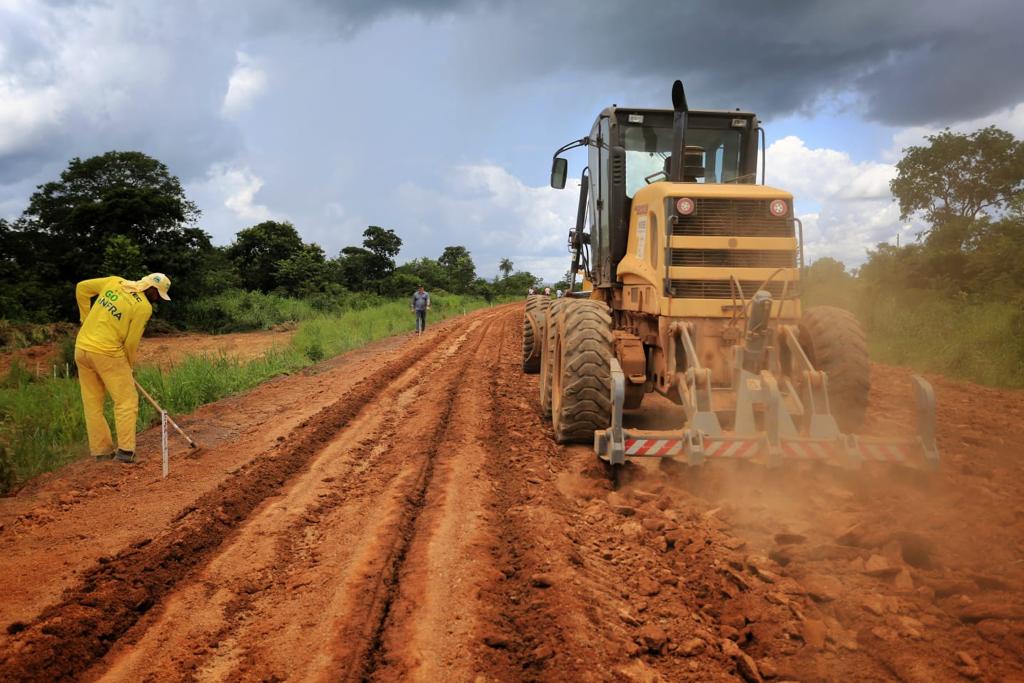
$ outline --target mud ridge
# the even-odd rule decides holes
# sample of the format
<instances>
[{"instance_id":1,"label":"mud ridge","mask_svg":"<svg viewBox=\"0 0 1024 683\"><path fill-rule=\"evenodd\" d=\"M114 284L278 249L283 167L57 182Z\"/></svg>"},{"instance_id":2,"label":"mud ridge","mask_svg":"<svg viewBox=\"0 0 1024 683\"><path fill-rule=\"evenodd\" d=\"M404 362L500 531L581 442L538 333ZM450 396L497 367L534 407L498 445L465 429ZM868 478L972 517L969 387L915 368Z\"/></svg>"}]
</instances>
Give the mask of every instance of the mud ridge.
<instances>
[{"instance_id":1,"label":"mud ridge","mask_svg":"<svg viewBox=\"0 0 1024 683\"><path fill-rule=\"evenodd\" d=\"M215 489L188 506L179 517L178 526L153 539L141 540L112 558L100 558L98 565L86 573L78 585L68 590L60 602L47 608L31 624L19 624L5 658L0 663L0 680L51 680L74 677L100 658L130 628L197 565L207 558L223 541L262 501L279 489L360 412L382 389L424 358L424 348L436 351L442 340L421 341L374 376L358 383L345 395L302 424L276 446L240 468ZM456 335L450 332L443 340Z\"/></svg>"}]
</instances>

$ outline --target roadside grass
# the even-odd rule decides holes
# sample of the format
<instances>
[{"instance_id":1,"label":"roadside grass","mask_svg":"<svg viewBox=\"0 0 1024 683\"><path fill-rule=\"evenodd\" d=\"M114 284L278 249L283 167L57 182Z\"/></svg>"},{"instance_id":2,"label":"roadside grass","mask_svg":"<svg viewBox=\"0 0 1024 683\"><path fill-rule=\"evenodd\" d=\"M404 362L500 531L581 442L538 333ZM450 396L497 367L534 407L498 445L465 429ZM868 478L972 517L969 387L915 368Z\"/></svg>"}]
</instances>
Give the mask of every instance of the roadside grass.
<instances>
[{"instance_id":1,"label":"roadside grass","mask_svg":"<svg viewBox=\"0 0 1024 683\"><path fill-rule=\"evenodd\" d=\"M1024 308L1015 303L965 295L949 295L933 290L880 291L852 280L842 286L807 288L803 296L805 305L835 305L852 311L865 329L872 360L1002 388L1024 388Z\"/></svg>"},{"instance_id":2,"label":"roadside grass","mask_svg":"<svg viewBox=\"0 0 1024 683\"><path fill-rule=\"evenodd\" d=\"M187 356L172 367L144 366L136 369L136 378L170 414L186 414L203 405L252 388L276 376L292 372L385 337L412 330L415 322L405 299L330 315L314 315L301 323L289 346L272 349L258 357L243 361L224 355ZM0 494L41 473L53 470L87 455L86 435L78 383L74 378L37 377L20 363L15 363L0 384ZM439 295L433 298L428 324L488 306L484 299L454 295ZM157 412L140 396L138 431L157 423ZM108 421L113 426L111 402L106 407Z\"/></svg>"}]
</instances>

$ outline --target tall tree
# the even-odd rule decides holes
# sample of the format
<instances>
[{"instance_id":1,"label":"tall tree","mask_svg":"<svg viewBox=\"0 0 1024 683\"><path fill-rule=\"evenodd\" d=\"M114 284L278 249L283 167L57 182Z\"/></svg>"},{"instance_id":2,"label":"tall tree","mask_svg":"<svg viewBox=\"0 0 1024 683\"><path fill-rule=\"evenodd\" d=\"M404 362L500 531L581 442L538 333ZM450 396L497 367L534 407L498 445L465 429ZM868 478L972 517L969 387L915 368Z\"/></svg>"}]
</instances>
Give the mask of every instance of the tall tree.
<instances>
[{"instance_id":1,"label":"tall tree","mask_svg":"<svg viewBox=\"0 0 1024 683\"><path fill-rule=\"evenodd\" d=\"M355 291L365 291L374 290L382 293L389 288L385 282L395 270L394 258L400 252L402 239L392 229L385 229L378 226L369 226L363 233L363 247L348 246L342 249L337 262L342 278L342 283L348 288Z\"/></svg>"},{"instance_id":2,"label":"tall tree","mask_svg":"<svg viewBox=\"0 0 1024 683\"><path fill-rule=\"evenodd\" d=\"M1013 199L1024 193L1024 144L1007 131L991 126L969 134L954 133L947 129L936 135L927 136L928 146L913 146L905 150L903 158L897 163L897 177L890 182L890 188L899 203L902 220L919 213L935 227L952 218L974 220L984 213L1002 213Z\"/></svg>"},{"instance_id":3,"label":"tall tree","mask_svg":"<svg viewBox=\"0 0 1024 683\"><path fill-rule=\"evenodd\" d=\"M237 232L235 241L228 249L227 254L238 270L243 286L248 289L270 292L278 286L277 275L277 264L291 258L302 252L304 244L296 228L289 222L266 221Z\"/></svg>"},{"instance_id":4,"label":"tall tree","mask_svg":"<svg viewBox=\"0 0 1024 683\"><path fill-rule=\"evenodd\" d=\"M499 270L502 274L502 278L507 278L513 270L513 262L508 258L502 258L499 263Z\"/></svg>"},{"instance_id":5,"label":"tall tree","mask_svg":"<svg viewBox=\"0 0 1024 683\"><path fill-rule=\"evenodd\" d=\"M395 267L395 258L400 251L402 244L401 238L391 229L387 229L376 226L369 226L363 233L363 247L375 255L378 261L376 265L382 277L391 273Z\"/></svg>"},{"instance_id":6,"label":"tall tree","mask_svg":"<svg viewBox=\"0 0 1024 683\"><path fill-rule=\"evenodd\" d=\"M462 246L447 246L437 261L445 273L447 289L455 293L466 293L476 278L475 265L468 250Z\"/></svg>"},{"instance_id":7,"label":"tall tree","mask_svg":"<svg viewBox=\"0 0 1024 683\"><path fill-rule=\"evenodd\" d=\"M55 276L44 279L45 286L35 293L33 307L50 311L52 315L74 316L77 310L73 294L75 281L112 273L103 272L104 265L118 261L118 255L107 253L108 249L131 245L139 252L123 255L122 261L165 272L174 279L176 292L189 291L189 280L197 272L204 251L211 248L208 234L195 226L200 213L195 204L187 199L179 179L170 173L164 164L140 152L111 151L88 159L73 158L58 180L40 185L15 227L21 239L31 245L32 268L53 268ZM114 236L124 236L127 240L110 241Z\"/></svg>"},{"instance_id":8,"label":"tall tree","mask_svg":"<svg viewBox=\"0 0 1024 683\"><path fill-rule=\"evenodd\" d=\"M278 290L287 296L304 297L324 290L328 281L328 265L322 248L316 244L308 244L292 256L277 262L276 267L276 280Z\"/></svg>"}]
</instances>

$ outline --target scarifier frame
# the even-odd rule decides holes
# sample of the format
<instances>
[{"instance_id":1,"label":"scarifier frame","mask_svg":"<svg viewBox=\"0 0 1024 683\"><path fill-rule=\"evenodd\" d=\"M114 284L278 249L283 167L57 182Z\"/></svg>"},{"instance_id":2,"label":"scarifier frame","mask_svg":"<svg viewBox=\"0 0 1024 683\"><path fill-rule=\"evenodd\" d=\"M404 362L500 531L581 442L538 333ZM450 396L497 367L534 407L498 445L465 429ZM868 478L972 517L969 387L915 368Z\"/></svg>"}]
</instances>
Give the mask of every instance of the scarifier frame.
<instances>
[{"instance_id":1,"label":"scarifier frame","mask_svg":"<svg viewBox=\"0 0 1024 683\"><path fill-rule=\"evenodd\" d=\"M858 469L864 462L894 462L904 464L920 458L929 469L937 469L939 457L935 439L935 394L929 382L916 374L912 378L917 410L917 436L908 438L882 438L843 434L830 410L827 373L816 370L801 346L796 326L784 324L770 325L771 294L763 290L756 293L747 323L745 343L734 348L735 386L723 390L735 394L732 430L724 431L713 406L711 371L701 366L692 336L692 324L680 321L670 326L670 342L681 344L687 363L686 371L676 373L676 386L687 418L686 427L678 431L628 430L622 427L626 379L618 359L611 358L611 427L595 431L595 452L612 465L623 465L627 458L654 457L680 459L695 467L708 461L729 459L759 462L775 468L787 460L824 462ZM778 349L784 345L801 379L799 392L788 377L782 375ZM768 343L774 335L777 347Z\"/></svg>"}]
</instances>

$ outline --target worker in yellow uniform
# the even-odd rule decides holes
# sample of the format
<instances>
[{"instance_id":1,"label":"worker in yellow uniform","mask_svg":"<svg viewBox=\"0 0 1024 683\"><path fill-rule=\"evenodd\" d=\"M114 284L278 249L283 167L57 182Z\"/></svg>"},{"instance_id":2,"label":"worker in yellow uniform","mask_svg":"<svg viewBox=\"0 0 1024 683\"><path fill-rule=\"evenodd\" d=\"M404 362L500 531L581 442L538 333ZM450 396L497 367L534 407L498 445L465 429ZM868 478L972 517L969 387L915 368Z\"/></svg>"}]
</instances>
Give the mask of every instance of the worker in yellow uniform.
<instances>
[{"instance_id":1,"label":"worker in yellow uniform","mask_svg":"<svg viewBox=\"0 0 1024 683\"><path fill-rule=\"evenodd\" d=\"M136 361L138 346L146 324L152 313L151 303L159 299L170 300L168 293L170 280L162 273L153 273L137 281L128 280L115 276L85 280L77 283L76 294L82 326L76 340L75 357L78 370L90 451L97 460L117 460L124 463L134 463L138 400L132 369ZM105 392L110 394L113 401L118 446L115 452L111 433L103 412Z\"/></svg>"}]
</instances>

